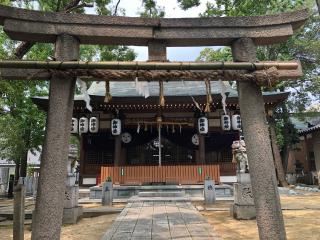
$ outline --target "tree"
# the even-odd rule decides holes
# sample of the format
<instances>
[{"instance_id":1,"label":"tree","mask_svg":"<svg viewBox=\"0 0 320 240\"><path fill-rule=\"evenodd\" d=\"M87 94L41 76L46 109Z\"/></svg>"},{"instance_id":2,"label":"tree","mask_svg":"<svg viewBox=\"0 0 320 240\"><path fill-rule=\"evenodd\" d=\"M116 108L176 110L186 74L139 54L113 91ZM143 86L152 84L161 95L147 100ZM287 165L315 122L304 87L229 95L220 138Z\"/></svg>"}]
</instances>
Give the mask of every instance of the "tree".
<instances>
[{"instance_id":1,"label":"tree","mask_svg":"<svg viewBox=\"0 0 320 240\"><path fill-rule=\"evenodd\" d=\"M48 83L41 81L0 81L0 157L16 162L17 169L15 178L17 180L19 176L25 177L27 170L27 158L28 150L39 150L43 140L46 114L38 109L32 102L31 97L36 96L48 95ZM53 45L41 43L18 43L7 38L2 30L0 33L0 59L5 59L22 58L30 60L47 60L49 56L53 56ZM83 7L90 6L90 1L67 0L51 1L37 0L39 1L11 1L1 0L0 3L2 4L27 8L35 8L47 11L60 11L84 13ZM92 60L97 58L103 60L133 61L136 56L133 50L124 46L92 46L82 45L80 50L81 60ZM113 6L110 6L111 0L96 0L96 10L98 14L111 15Z\"/></svg>"},{"instance_id":2,"label":"tree","mask_svg":"<svg viewBox=\"0 0 320 240\"><path fill-rule=\"evenodd\" d=\"M164 17L165 13L164 9L158 6L156 0L142 0L143 8L144 6L144 11L142 12L140 12L140 16L143 17L159 18Z\"/></svg>"},{"instance_id":3,"label":"tree","mask_svg":"<svg viewBox=\"0 0 320 240\"><path fill-rule=\"evenodd\" d=\"M287 101L277 108L274 116L278 139L278 144L282 151L284 166L286 167L289 152L294 144L298 141L298 134L289 118L289 111L295 111L299 112L305 110L308 105L314 100L320 99L319 72L319 43L319 28L320 30L319 16L314 14L306 26L302 29L286 43L258 48L257 54L259 60L287 60L298 59L302 61L305 76L297 81L289 81L280 83L272 88L266 88L270 90L292 91L291 97ZM277 12L290 11L302 7L308 6L312 9L315 3L312 1L297 1L285 0L277 1L273 0L269 1L246 1L218 0L213 3L207 3L207 9L201 16L205 17L214 16L224 16L263 15ZM231 59L231 55L230 48L224 48L216 50L209 48L205 48L201 53L197 60L218 61L226 61ZM276 166L280 166L281 159L275 158L277 162ZM284 178L279 180L283 182ZM312 94L313 98L309 98Z\"/></svg>"}]
</instances>

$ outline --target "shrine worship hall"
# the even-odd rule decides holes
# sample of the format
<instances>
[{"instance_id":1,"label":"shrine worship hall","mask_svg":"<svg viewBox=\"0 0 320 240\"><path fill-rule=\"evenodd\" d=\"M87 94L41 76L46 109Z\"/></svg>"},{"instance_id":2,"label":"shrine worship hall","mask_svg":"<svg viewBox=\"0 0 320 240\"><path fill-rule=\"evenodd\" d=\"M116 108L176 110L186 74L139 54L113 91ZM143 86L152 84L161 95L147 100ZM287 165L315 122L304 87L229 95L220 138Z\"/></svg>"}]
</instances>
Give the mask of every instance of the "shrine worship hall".
<instances>
[{"instance_id":1,"label":"shrine worship hall","mask_svg":"<svg viewBox=\"0 0 320 240\"><path fill-rule=\"evenodd\" d=\"M162 107L159 103L160 86L156 83L148 83L147 92L141 94L141 89L137 89L137 82L109 82L108 90L113 100L105 103L106 87L106 82L93 82L88 90L91 100L92 113L87 109L84 95L75 96L73 120L71 130L74 135L80 134L81 141L80 160L80 184L85 186L96 185L110 177L115 184L135 185L160 184L203 184L205 178L210 177L217 183L221 182L220 177L225 177L224 182L236 175L236 165L233 161L231 145L235 141L242 137L241 130L241 119L237 91L231 87L228 82L211 82L209 87L203 82L163 82L163 90L165 103ZM266 109L271 109L287 98L288 93L282 92L265 92L263 95ZM47 106L47 99L35 97L34 101L45 110ZM206 109L208 91L210 91L210 112L204 113L201 109Z\"/></svg>"}]
</instances>

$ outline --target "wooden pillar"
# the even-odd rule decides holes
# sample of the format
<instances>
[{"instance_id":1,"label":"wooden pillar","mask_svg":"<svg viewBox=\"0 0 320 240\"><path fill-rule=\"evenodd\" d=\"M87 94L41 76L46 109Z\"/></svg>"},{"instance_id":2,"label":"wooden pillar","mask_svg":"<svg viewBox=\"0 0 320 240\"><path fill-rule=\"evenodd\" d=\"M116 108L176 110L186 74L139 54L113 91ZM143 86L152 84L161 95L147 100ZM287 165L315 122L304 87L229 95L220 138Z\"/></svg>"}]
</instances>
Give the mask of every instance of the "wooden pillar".
<instances>
[{"instance_id":1,"label":"wooden pillar","mask_svg":"<svg viewBox=\"0 0 320 240\"><path fill-rule=\"evenodd\" d=\"M316 168L317 176L318 174L318 179L320 179L320 132L315 131L313 132L312 133L312 142L314 154ZM320 181L319 180L318 185L320 185Z\"/></svg>"},{"instance_id":2,"label":"wooden pillar","mask_svg":"<svg viewBox=\"0 0 320 240\"><path fill-rule=\"evenodd\" d=\"M286 239L286 235L277 184L271 145L269 139L269 134L261 88L253 82L238 82L238 90L240 110L241 114L249 164L251 181L256 211L259 236L261 240L272 239L276 239L281 240ZM240 62L245 61L256 62L256 48L252 39L242 38L233 42L232 47L232 51L234 60Z\"/></svg>"},{"instance_id":3,"label":"wooden pillar","mask_svg":"<svg viewBox=\"0 0 320 240\"><path fill-rule=\"evenodd\" d=\"M53 74L53 76L50 82L49 103L47 119L45 140L43 146L37 195L34 220L32 224L32 240L46 239L55 240L60 240L60 234L62 221L64 202L66 176L69 147L70 127L72 115L75 84L76 79ZM64 34L57 37L55 48L55 57L57 61L68 60L70 61L79 59L79 43L77 39L69 35Z\"/></svg>"},{"instance_id":4,"label":"wooden pillar","mask_svg":"<svg viewBox=\"0 0 320 240\"><path fill-rule=\"evenodd\" d=\"M86 140L87 140L82 134L80 137L80 163L79 161L80 166L79 179L79 183L81 180L81 184L82 182L83 176L85 172L85 150L84 145Z\"/></svg>"},{"instance_id":5,"label":"wooden pillar","mask_svg":"<svg viewBox=\"0 0 320 240\"><path fill-rule=\"evenodd\" d=\"M205 164L205 136L201 134L199 134L199 157L197 159L197 164Z\"/></svg>"},{"instance_id":6,"label":"wooden pillar","mask_svg":"<svg viewBox=\"0 0 320 240\"><path fill-rule=\"evenodd\" d=\"M303 153L305 154L303 154L305 157L304 162L305 164L304 171L308 173L310 172L310 164L309 153L308 148L306 134L304 137L303 135L303 139L302 143L303 147Z\"/></svg>"},{"instance_id":7,"label":"wooden pillar","mask_svg":"<svg viewBox=\"0 0 320 240\"><path fill-rule=\"evenodd\" d=\"M270 139L273 152L274 162L278 179L282 187L288 187L288 184L286 180L284 171L282 163L282 159L280 154L280 150L277 143L276 132L275 128L276 128L275 124L276 126L275 119L274 121L272 114L270 117L270 114L268 118L270 133Z\"/></svg>"},{"instance_id":8,"label":"wooden pillar","mask_svg":"<svg viewBox=\"0 0 320 240\"><path fill-rule=\"evenodd\" d=\"M122 145L121 141L122 143L121 139L121 135L119 136L115 136L115 140L114 153L114 166L119 166L124 164L121 160L121 153L122 149L120 148L122 148L121 143Z\"/></svg>"},{"instance_id":9,"label":"wooden pillar","mask_svg":"<svg viewBox=\"0 0 320 240\"><path fill-rule=\"evenodd\" d=\"M148 60L151 61L163 61L163 62L167 61L166 42L162 41L152 41L148 43ZM161 140L161 125L158 125L157 128L158 132L159 146L159 152L158 150L159 159L158 163L160 167L162 164L162 152L161 145L162 147ZM160 117L162 113L161 109L158 113L158 114Z\"/></svg>"}]
</instances>

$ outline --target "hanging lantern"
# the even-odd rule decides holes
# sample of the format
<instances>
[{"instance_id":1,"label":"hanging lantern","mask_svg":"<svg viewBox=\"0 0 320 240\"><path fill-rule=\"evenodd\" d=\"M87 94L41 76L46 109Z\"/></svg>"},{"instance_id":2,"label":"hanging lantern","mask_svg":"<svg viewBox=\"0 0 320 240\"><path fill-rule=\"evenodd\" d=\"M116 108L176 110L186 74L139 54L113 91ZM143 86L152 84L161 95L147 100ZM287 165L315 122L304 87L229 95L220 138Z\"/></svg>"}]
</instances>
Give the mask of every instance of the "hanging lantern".
<instances>
[{"instance_id":1,"label":"hanging lantern","mask_svg":"<svg viewBox=\"0 0 320 240\"><path fill-rule=\"evenodd\" d=\"M232 115L232 128L233 130L237 130L237 131L241 130L242 126L241 118L240 115Z\"/></svg>"},{"instance_id":2,"label":"hanging lantern","mask_svg":"<svg viewBox=\"0 0 320 240\"><path fill-rule=\"evenodd\" d=\"M221 126L222 130L227 131L231 130L231 125L230 116L228 115L221 115Z\"/></svg>"},{"instance_id":3,"label":"hanging lantern","mask_svg":"<svg viewBox=\"0 0 320 240\"><path fill-rule=\"evenodd\" d=\"M78 123L78 119L76 118L72 118L71 129L71 133L78 133L78 126L79 128Z\"/></svg>"},{"instance_id":4,"label":"hanging lantern","mask_svg":"<svg viewBox=\"0 0 320 240\"><path fill-rule=\"evenodd\" d=\"M97 133L99 130L99 121L97 117L91 117L89 120L89 131L92 133Z\"/></svg>"},{"instance_id":5,"label":"hanging lantern","mask_svg":"<svg viewBox=\"0 0 320 240\"><path fill-rule=\"evenodd\" d=\"M122 142L126 144L130 143L132 140L132 135L130 133L126 132L122 134L121 137Z\"/></svg>"},{"instance_id":6,"label":"hanging lantern","mask_svg":"<svg viewBox=\"0 0 320 240\"><path fill-rule=\"evenodd\" d=\"M88 131L88 118L84 117L81 117L79 120L79 131L80 135L82 133L87 133Z\"/></svg>"},{"instance_id":7,"label":"hanging lantern","mask_svg":"<svg viewBox=\"0 0 320 240\"><path fill-rule=\"evenodd\" d=\"M121 120L119 119L112 119L111 122L111 129L112 135L117 136L121 134Z\"/></svg>"},{"instance_id":8,"label":"hanging lantern","mask_svg":"<svg viewBox=\"0 0 320 240\"><path fill-rule=\"evenodd\" d=\"M197 146L199 145L199 135L198 134L194 134L191 139L192 143Z\"/></svg>"},{"instance_id":9,"label":"hanging lantern","mask_svg":"<svg viewBox=\"0 0 320 240\"><path fill-rule=\"evenodd\" d=\"M207 134L208 132L208 119L205 117L200 117L198 120L198 129L200 134Z\"/></svg>"}]
</instances>

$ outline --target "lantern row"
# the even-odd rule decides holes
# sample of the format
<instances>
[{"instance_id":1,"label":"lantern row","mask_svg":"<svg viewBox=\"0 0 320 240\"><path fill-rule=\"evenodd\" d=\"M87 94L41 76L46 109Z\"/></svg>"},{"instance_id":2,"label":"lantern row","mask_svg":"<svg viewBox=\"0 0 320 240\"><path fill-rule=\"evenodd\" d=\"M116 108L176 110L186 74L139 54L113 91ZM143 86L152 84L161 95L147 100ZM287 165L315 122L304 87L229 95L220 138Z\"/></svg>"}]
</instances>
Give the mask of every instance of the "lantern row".
<instances>
[{"instance_id":1,"label":"lantern row","mask_svg":"<svg viewBox=\"0 0 320 240\"><path fill-rule=\"evenodd\" d=\"M221 115L220 122L221 120L221 126L222 130L226 131L230 131L231 129L237 131L241 131L242 127L242 125L241 116L237 114L231 116L227 115ZM205 117L200 117L198 120L198 130L200 134L207 134L208 132L209 126L208 119Z\"/></svg>"},{"instance_id":2,"label":"lantern row","mask_svg":"<svg viewBox=\"0 0 320 240\"><path fill-rule=\"evenodd\" d=\"M86 117L82 117L78 120L77 118L72 118L71 129L71 133L81 133L79 134L86 133L98 133L99 129L99 121L97 117L90 117L89 119ZM227 115L221 115L220 122L221 120L221 126L222 130L227 131L233 130L237 131L241 131L242 127L241 117L237 114L231 116ZM200 134L207 134L209 129L209 122L207 117L199 117L198 120L198 130ZM122 130L121 126L122 124L120 119L111 119L111 133L116 136L121 134Z\"/></svg>"}]
</instances>

